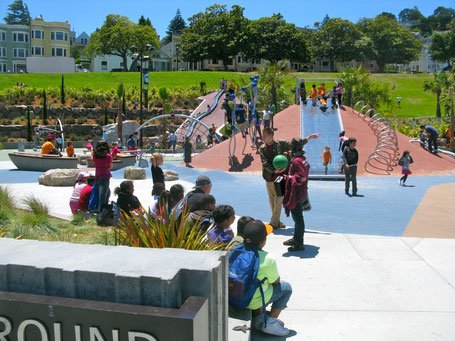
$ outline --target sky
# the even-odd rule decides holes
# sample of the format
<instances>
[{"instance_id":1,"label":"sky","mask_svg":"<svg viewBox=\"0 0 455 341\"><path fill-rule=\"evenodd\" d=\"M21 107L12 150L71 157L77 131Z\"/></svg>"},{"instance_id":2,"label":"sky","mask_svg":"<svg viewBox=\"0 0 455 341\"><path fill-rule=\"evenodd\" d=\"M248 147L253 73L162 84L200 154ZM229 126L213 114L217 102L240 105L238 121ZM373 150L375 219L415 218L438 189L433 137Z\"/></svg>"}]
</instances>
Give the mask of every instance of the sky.
<instances>
[{"instance_id":1,"label":"sky","mask_svg":"<svg viewBox=\"0 0 455 341\"><path fill-rule=\"evenodd\" d=\"M430 0L381 0L371 1L367 0L359 1L350 0L332 1L326 1L321 5L321 1L295 0L245 0L241 1L191 0L102 0L24 0L29 8L32 18L43 15L45 21L69 21L71 29L76 31L77 35L84 31L90 35L97 27L101 27L107 14L118 14L126 16L136 23L141 15L149 17L158 34L163 38L171 20L179 8L185 21L195 13L202 12L208 7L216 3L230 6L237 4L245 8L244 15L250 19L256 19L277 13L281 13L286 21L295 24L300 27L313 27L313 23L322 21L326 14L332 18L337 17L356 22L361 18L366 17L371 18L382 12L389 12L398 15L402 9L417 6L424 16L431 15L438 6L454 7L454 0L439 0L434 2ZM0 23L7 13L8 6L14 0L0 0Z\"/></svg>"}]
</instances>

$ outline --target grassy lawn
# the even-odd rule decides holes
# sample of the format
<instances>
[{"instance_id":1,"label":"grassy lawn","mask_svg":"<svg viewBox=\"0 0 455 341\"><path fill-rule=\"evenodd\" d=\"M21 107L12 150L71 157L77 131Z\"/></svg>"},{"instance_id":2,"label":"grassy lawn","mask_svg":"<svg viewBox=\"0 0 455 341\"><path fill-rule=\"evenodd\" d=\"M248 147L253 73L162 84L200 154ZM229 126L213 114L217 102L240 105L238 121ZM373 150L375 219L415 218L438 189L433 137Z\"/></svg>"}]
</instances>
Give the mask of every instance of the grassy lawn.
<instances>
[{"instance_id":1,"label":"grassy lawn","mask_svg":"<svg viewBox=\"0 0 455 341\"><path fill-rule=\"evenodd\" d=\"M435 115L436 100L435 95L429 92L423 92L422 88L425 80L432 80L434 75L420 74L415 75L405 74L372 74L371 79L380 83L387 83L394 86L394 97L402 96L401 108L396 108L395 113L401 117L412 117L431 116ZM156 88L165 87L169 89L179 87L199 86L200 82L205 82L208 90L218 89L220 79L225 78L241 85L248 85L250 74L245 73L225 72L183 71L181 72L158 72L150 73L150 86ZM123 82L126 88L134 87L139 88L140 77L139 73L71 73L65 74L65 85L74 88L87 88L103 90L116 89L119 83ZM47 88L59 88L61 83L61 74L7 74L0 77L0 91L13 87L18 83L25 83L28 87ZM313 82L331 84L337 77L337 73L298 73L291 76L304 78L308 84ZM290 89L295 86L295 81L292 79L287 82L286 87Z\"/></svg>"}]
</instances>

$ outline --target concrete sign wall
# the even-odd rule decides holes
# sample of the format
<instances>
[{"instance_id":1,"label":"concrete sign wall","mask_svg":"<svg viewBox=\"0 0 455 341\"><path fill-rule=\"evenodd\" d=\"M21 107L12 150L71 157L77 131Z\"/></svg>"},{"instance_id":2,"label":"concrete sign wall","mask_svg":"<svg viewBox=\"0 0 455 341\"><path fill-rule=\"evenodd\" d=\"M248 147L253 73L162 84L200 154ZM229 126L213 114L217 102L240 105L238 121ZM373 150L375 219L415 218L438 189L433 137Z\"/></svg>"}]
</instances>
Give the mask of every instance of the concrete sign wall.
<instances>
[{"instance_id":1,"label":"concrete sign wall","mask_svg":"<svg viewBox=\"0 0 455 341\"><path fill-rule=\"evenodd\" d=\"M97 341L148 341L171 340L190 341L194 340L205 341L209 339L208 324L208 306L206 298L191 297L184 303L180 309L171 309L71 299L5 292L0 292L0 340L37 341L80 341L84 340Z\"/></svg>"},{"instance_id":2,"label":"concrete sign wall","mask_svg":"<svg viewBox=\"0 0 455 341\"><path fill-rule=\"evenodd\" d=\"M0 291L61 297L105 302L178 309L192 296L208 298L209 324L209 340L227 340L227 265L225 252L199 251L188 251L180 249L149 249L118 246L85 245L55 242L45 242L0 238Z\"/></svg>"}]
</instances>

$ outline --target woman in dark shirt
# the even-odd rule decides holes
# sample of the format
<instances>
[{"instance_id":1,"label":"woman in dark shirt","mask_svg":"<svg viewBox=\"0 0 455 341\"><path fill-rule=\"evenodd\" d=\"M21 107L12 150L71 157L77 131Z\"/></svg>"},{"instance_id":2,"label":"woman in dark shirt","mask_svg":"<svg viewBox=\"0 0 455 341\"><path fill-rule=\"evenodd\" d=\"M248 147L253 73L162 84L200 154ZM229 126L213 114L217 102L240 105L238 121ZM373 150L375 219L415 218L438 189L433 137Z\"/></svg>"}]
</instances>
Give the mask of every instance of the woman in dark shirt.
<instances>
[{"instance_id":1,"label":"woman in dark shirt","mask_svg":"<svg viewBox=\"0 0 455 341\"><path fill-rule=\"evenodd\" d=\"M163 168L159 167L163 165L163 158L162 154L158 153L153 153L150 158L151 164L151 171L153 183L154 184L158 182L164 184L165 182L164 174L162 169Z\"/></svg>"}]
</instances>

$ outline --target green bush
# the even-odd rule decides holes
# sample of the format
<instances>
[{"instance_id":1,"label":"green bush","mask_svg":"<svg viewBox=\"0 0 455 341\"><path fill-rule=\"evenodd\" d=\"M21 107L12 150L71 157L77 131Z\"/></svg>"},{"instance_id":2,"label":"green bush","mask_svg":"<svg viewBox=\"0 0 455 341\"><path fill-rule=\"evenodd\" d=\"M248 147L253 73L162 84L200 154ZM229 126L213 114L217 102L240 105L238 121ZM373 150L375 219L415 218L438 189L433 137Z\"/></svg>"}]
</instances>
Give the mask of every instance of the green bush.
<instances>
[{"instance_id":1,"label":"green bush","mask_svg":"<svg viewBox=\"0 0 455 341\"><path fill-rule=\"evenodd\" d=\"M23 201L27 208L31 210L35 215L43 215L47 216L49 213L49 209L47 205L32 195L24 198Z\"/></svg>"},{"instance_id":2,"label":"green bush","mask_svg":"<svg viewBox=\"0 0 455 341\"><path fill-rule=\"evenodd\" d=\"M5 210L11 210L9 211L16 209L16 205L10 190L8 187L4 186L0 186L0 208L4 209Z\"/></svg>"}]
</instances>

